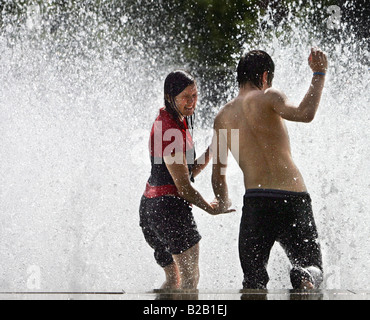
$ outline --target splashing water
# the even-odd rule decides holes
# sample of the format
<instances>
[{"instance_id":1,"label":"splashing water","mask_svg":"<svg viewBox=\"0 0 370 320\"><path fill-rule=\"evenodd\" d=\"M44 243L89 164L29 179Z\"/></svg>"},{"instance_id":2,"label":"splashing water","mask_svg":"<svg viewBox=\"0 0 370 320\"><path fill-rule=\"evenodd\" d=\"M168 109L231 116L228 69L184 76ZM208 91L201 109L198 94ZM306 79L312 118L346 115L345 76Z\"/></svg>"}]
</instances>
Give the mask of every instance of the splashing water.
<instances>
[{"instance_id":1,"label":"splashing water","mask_svg":"<svg viewBox=\"0 0 370 320\"><path fill-rule=\"evenodd\" d=\"M28 11L27 18L21 26L8 25L0 36L0 220L0 289L18 291L39 289L45 291L151 290L163 282L163 272L156 266L151 250L144 240L139 227L138 206L150 169L147 145L150 127L162 103L163 78L176 66L158 67L156 61L143 52L143 45L128 33L115 37L111 27L90 12L82 12L78 21L66 21L70 26L55 34L45 32L41 11L34 7ZM369 105L369 53L350 32L338 41L326 46L317 32L310 35L303 20L292 17L289 31L279 29L264 35L244 49L259 48L270 52L276 64L275 86L281 88L294 101L299 102L307 91L311 74L306 62L310 48L314 43L326 50L330 59L330 70L320 109L314 122L310 124L288 123L295 160L301 169L311 194L323 252L326 275L325 287L329 289L366 289L370 262L369 228L370 224L369 183L369 114L366 109ZM228 175L230 193L238 214L213 218L195 207L194 212L203 239L201 243L201 289L240 289L242 278L237 249L238 230L244 192L242 174L232 159ZM272 251L269 267L271 281L268 288L289 288L289 261L277 244ZM196 181L196 187L209 201L213 198L210 179L210 167ZM194 133L200 153L210 128L197 128ZM230 97L235 91L235 84L230 84ZM124 25L128 18L124 16L119 22Z\"/></svg>"}]
</instances>

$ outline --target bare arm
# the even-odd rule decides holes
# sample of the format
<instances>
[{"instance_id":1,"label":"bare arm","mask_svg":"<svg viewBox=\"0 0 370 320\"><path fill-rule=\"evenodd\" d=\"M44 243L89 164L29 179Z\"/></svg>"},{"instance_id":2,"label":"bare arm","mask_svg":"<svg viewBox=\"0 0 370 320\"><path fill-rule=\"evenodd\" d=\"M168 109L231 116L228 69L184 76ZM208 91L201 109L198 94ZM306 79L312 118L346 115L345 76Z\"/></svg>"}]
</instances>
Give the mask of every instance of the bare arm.
<instances>
[{"instance_id":1,"label":"bare arm","mask_svg":"<svg viewBox=\"0 0 370 320\"><path fill-rule=\"evenodd\" d=\"M287 97L280 91L273 89L266 90L266 96L271 102L274 111L278 113L283 118L287 120L299 122L311 122L314 118L320 102L325 81L325 75L314 75L309 90L298 107L288 102ZM313 49L309 58L309 64L313 72L317 72L326 73L328 64L326 55L322 51Z\"/></svg>"},{"instance_id":2,"label":"bare arm","mask_svg":"<svg viewBox=\"0 0 370 320\"><path fill-rule=\"evenodd\" d=\"M214 153L213 161L212 180L212 185L216 198L220 205L224 210L228 209L231 205L231 201L229 200L227 180L226 179L226 174L228 154L227 137L227 131L224 129L222 129L220 117L218 115L215 120L214 131L214 137L212 146Z\"/></svg>"},{"instance_id":3,"label":"bare arm","mask_svg":"<svg viewBox=\"0 0 370 320\"><path fill-rule=\"evenodd\" d=\"M186 161L186 157L183 153L179 153L174 156L175 157L169 156L164 157L164 160L169 171L174 181L179 193L179 195L189 202L202 209L208 213L212 215L217 215L223 213L222 209L217 205L213 204L209 204L201 195L191 184L189 177L189 173ZM173 159L177 159L174 161Z\"/></svg>"},{"instance_id":4,"label":"bare arm","mask_svg":"<svg viewBox=\"0 0 370 320\"><path fill-rule=\"evenodd\" d=\"M192 170L193 177L195 177L205 169L205 168L209 163L211 156L212 158L212 153L210 147L209 147L202 156L195 161L194 166Z\"/></svg>"}]
</instances>

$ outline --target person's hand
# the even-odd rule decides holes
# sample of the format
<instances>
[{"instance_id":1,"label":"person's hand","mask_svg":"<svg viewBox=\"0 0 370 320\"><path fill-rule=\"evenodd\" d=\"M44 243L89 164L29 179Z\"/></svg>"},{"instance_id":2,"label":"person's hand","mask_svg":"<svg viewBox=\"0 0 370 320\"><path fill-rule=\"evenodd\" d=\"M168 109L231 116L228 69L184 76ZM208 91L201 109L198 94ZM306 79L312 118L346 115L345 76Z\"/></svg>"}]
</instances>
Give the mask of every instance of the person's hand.
<instances>
[{"instance_id":1,"label":"person's hand","mask_svg":"<svg viewBox=\"0 0 370 320\"><path fill-rule=\"evenodd\" d=\"M228 199L226 202L225 206L227 207L228 210L232 205L232 203L231 199Z\"/></svg>"},{"instance_id":2,"label":"person's hand","mask_svg":"<svg viewBox=\"0 0 370 320\"><path fill-rule=\"evenodd\" d=\"M324 52L317 48L311 48L311 53L308 60L310 68L311 68L313 72L321 72L326 73L326 71L328 67L328 62L327 57Z\"/></svg>"},{"instance_id":3,"label":"person's hand","mask_svg":"<svg viewBox=\"0 0 370 320\"><path fill-rule=\"evenodd\" d=\"M231 213L237 211L234 209L229 209L231 205L231 201L229 199L227 202L227 206L220 206L219 200L215 199L210 204L212 208L212 210L208 212L212 215L217 215Z\"/></svg>"}]
</instances>

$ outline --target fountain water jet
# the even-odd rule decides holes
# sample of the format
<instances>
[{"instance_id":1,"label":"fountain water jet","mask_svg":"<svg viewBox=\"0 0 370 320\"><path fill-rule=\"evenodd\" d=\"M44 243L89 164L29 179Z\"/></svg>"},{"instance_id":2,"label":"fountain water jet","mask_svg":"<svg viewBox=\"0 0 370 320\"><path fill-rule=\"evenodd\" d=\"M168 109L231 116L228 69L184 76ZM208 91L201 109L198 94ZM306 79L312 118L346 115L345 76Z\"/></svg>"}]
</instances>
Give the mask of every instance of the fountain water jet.
<instances>
[{"instance_id":1,"label":"fountain water jet","mask_svg":"<svg viewBox=\"0 0 370 320\"><path fill-rule=\"evenodd\" d=\"M0 220L0 288L7 291L26 291L34 265L40 269L39 289L43 291L148 290L159 286L162 281L162 272L156 266L150 250L143 239L138 223L138 204L151 168L147 155L147 141L151 124L162 103L162 82L167 72L178 66L174 63L166 67L156 65L156 59L144 51L144 45L128 32L117 35L101 17L88 11L81 11L80 20L43 20L43 11L33 7L21 25L5 24L0 37ZM307 90L311 74L306 62L311 44L317 44L327 50L331 64L327 84L317 118L309 125L289 123L294 157L304 176L311 193L323 251L326 271L325 285L327 289L367 290L370 255L368 240L370 222L368 194L369 186L369 114L366 109L369 105L369 53L365 45L354 38L351 33L337 41L326 45L319 33L305 31L309 28L301 18L292 18L289 31L279 26L275 32L261 32L258 39L246 46L246 50L257 47L269 51L276 63L275 86L280 87L295 101L299 101ZM203 239L201 245L201 289L240 289L242 276L237 253L238 229L244 191L242 178L236 164L231 160L229 172L230 193L238 214L214 218L195 208L195 215ZM289 288L288 270L290 263L277 245L273 250L269 267L271 275L270 289ZM210 168L195 182L202 194L211 200ZM201 147L212 128L196 128L195 139ZM230 83L230 97L235 91L236 83ZM59 21L59 29L54 24Z\"/></svg>"}]
</instances>

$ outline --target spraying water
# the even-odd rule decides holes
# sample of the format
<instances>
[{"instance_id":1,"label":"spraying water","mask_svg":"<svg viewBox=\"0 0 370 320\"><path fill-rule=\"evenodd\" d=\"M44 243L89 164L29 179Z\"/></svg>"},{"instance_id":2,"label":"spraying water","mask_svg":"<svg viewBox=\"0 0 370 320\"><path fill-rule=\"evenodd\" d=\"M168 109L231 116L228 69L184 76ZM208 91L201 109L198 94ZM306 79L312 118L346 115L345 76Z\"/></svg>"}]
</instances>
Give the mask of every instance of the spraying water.
<instances>
[{"instance_id":1,"label":"spraying water","mask_svg":"<svg viewBox=\"0 0 370 320\"><path fill-rule=\"evenodd\" d=\"M150 169L147 143L152 122L163 103L162 90L164 76L176 66L158 67L134 36L127 31L119 34L99 16L88 11L81 12L75 19L59 19L59 32L53 33L55 27L51 21L45 26L44 12L38 6L30 7L22 25L4 24L0 39L0 262L0 289L4 291L40 290L45 291L132 291L149 290L160 286L163 281L162 271L157 266L139 228L138 206ZM369 184L369 112L369 50L349 32L338 40L325 45L319 32L312 30L300 19L290 16L290 30L278 28L275 32L263 33L245 49L260 48L270 53L276 64L275 86L283 90L294 101L299 102L307 90L311 75L307 63L310 47L315 44L327 51L331 65L321 105L315 121L308 125L288 123L295 160L302 172L311 194L323 252L326 276L324 286L328 289L366 289L369 270L370 246L368 242L370 221ZM240 289L242 278L237 246L243 190L243 179L236 163L231 160L228 176L230 192L237 214L213 218L195 207L194 212L203 239L201 243L201 289L225 290ZM269 289L290 288L288 260L280 247L274 246L269 265L270 278ZM197 179L196 188L209 200L213 199L209 168ZM199 154L209 141L212 129L197 127L194 134ZM123 14L118 22L123 31L128 18ZM230 98L235 92L236 83L230 83ZM259 20L269 24L268 15ZM5 22L13 17L3 17Z\"/></svg>"}]
</instances>

